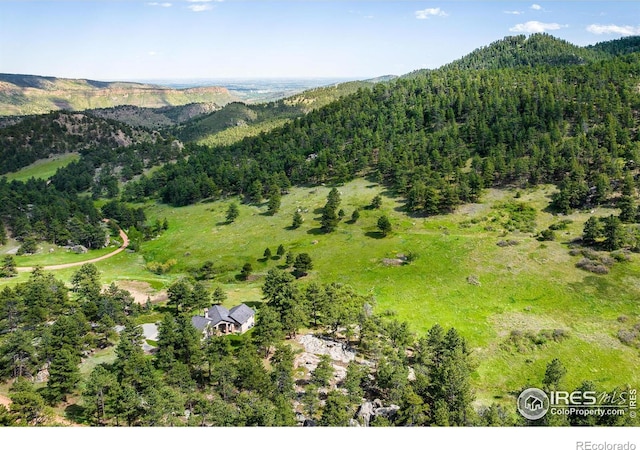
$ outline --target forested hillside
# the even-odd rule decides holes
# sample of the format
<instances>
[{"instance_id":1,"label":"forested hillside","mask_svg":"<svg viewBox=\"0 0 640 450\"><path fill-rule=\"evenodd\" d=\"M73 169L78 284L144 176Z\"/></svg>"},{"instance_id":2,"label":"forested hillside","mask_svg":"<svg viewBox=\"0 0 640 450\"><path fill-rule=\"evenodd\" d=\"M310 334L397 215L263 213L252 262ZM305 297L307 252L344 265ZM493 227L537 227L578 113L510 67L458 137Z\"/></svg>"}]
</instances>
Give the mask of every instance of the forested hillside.
<instances>
[{"instance_id":1,"label":"forested hillside","mask_svg":"<svg viewBox=\"0 0 640 450\"><path fill-rule=\"evenodd\" d=\"M339 183L368 172L406 197L408 210L429 214L450 211L461 202L474 201L483 187L512 185L524 186L547 182L561 184L556 206L563 210L606 201L610 192L618 188L625 177L634 177L640 149L637 139L640 102L638 83L640 55L631 54L585 64L470 70L444 69L389 83L378 84L371 90L361 90L268 133L227 147L189 147L190 158L167 166L140 186L131 185L127 191L129 198L137 198L140 192L154 192L165 202L180 206L210 196L212 185L217 194L246 193L257 180L264 186L334 181ZM590 188L601 184L599 196Z\"/></svg>"},{"instance_id":2,"label":"forested hillside","mask_svg":"<svg viewBox=\"0 0 640 450\"><path fill-rule=\"evenodd\" d=\"M127 147L134 144L144 142L155 142L157 137L148 131L108 119L97 118L83 113L54 112L44 115L27 117L15 124L0 129L0 174L15 171L49 155L86 150L99 147L114 148Z\"/></svg>"}]
</instances>

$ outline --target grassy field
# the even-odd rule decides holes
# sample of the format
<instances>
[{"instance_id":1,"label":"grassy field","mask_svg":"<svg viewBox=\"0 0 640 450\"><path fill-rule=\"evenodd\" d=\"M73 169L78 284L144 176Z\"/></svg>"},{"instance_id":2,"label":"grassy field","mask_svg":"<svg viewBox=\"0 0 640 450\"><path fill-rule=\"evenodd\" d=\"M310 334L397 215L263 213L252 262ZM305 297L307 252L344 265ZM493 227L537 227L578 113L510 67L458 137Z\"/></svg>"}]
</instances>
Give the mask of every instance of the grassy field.
<instances>
[{"instance_id":1,"label":"grassy field","mask_svg":"<svg viewBox=\"0 0 640 450\"><path fill-rule=\"evenodd\" d=\"M39 160L28 166L16 172L5 174L8 181L25 181L31 178L42 179L47 179L54 175L58 169L65 166L74 161L77 161L80 157L78 153L67 153L65 154L56 155L46 159Z\"/></svg>"},{"instance_id":2,"label":"grassy field","mask_svg":"<svg viewBox=\"0 0 640 450\"><path fill-rule=\"evenodd\" d=\"M638 350L624 345L615 337L623 325L619 319L625 316L630 324L640 320L640 256L632 254L630 262L616 263L608 275L594 275L574 267L580 256L570 256L568 242L579 236L590 211L560 218L544 212L554 188L546 187L522 191L516 200L514 191L488 190L480 203L461 206L453 215L426 218L407 216L401 209L403 204L379 185L358 179L339 188L346 217L332 234L322 234L318 220L330 186L296 188L282 199L281 210L274 216L266 215L266 205L240 205L240 217L232 224L225 223L225 212L231 199L179 208L156 204L145 205L149 220L168 218L170 228L157 239L143 244L143 255L124 253L98 264L104 282L123 280L142 280L159 290L210 260L216 268L216 276L209 286L220 285L228 292L230 305L242 301L260 301L262 279L269 269L283 263L279 259L261 260L266 246L274 253L280 243L289 251L309 253L315 267L303 281L344 282L375 298L377 312L393 310L399 319L408 321L413 331L422 334L437 322L445 328L454 327L469 341L477 367L473 380L479 402L486 404L519 392L523 386L540 385L547 363L557 356L567 368L566 387L573 388L586 378L609 390L624 384L640 385L640 355ZM504 231L503 212L495 207L509 200L526 203L537 208L534 232ZM513 331L538 335L555 330L567 338L518 348L509 341ZM535 233L567 217L572 221L566 230L557 231L557 240L543 243L535 239ZM145 270L148 261L162 262L173 258L179 261L170 273L160 276ZM381 214L389 215L394 231L383 239L377 232L376 223ZM254 267L254 277L245 283L235 278L247 261ZM388 262L409 251L418 257L408 265L395 265ZM305 220L300 229L290 230L293 213L298 208ZM384 200L381 210L367 209L372 198L380 192ZM355 208L361 208L360 220L352 224L348 219ZM496 244L503 240L517 241L518 245L502 247ZM593 214L603 216L616 211L598 208ZM75 270L58 271L58 275L67 279Z\"/></svg>"}]
</instances>

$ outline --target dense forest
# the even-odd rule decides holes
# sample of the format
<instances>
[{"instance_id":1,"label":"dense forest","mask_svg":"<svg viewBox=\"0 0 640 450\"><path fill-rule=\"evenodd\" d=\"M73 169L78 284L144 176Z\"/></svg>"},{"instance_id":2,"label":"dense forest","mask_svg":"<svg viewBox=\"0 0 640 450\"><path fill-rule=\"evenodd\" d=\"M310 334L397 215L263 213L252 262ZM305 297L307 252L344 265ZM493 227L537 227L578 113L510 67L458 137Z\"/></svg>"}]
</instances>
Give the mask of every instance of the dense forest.
<instances>
[{"instance_id":1,"label":"dense forest","mask_svg":"<svg viewBox=\"0 0 640 450\"><path fill-rule=\"evenodd\" d=\"M459 204L476 200L482 188L496 186L528 186L543 183L559 184L560 191L554 203L558 211L567 212L576 208L613 201L612 193L619 190L625 177L634 181L640 149L638 142L640 56L636 53L583 64L511 67L495 69L462 70L447 68L361 90L270 132L226 147L209 148L187 145L189 157L168 165L150 177L126 187L124 196L131 201L152 195L172 205L180 206L213 196L250 192L256 182L263 186L265 196L274 184L285 191L288 184L342 182L367 174L386 184L405 197L408 211L432 214L450 211Z\"/></svg>"}]
</instances>

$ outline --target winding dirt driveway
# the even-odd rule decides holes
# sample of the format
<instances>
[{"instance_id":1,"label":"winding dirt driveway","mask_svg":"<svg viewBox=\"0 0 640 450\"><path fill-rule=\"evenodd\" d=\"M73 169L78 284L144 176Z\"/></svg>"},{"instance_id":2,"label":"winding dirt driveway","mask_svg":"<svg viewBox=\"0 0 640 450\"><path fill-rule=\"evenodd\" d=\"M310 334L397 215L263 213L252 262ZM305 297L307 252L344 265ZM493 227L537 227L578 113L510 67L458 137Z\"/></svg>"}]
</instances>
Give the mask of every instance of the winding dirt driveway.
<instances>
[{"instance_id":1,"label":"winding dirt driveway","mask_svg":"<svg viewBox=\"0 0 640 450\"><path fill-rule=\"evenodd\" d=\"M44 270L57 270L70 268L80 266L84 264L90 263L94 263L105 260L114 256L122 252L128 247L129 243L129 239L125 232L121 228L119 233L123 243L118 249L106 255L92 259L88 260L70 263L56 265L44 266L43 267ZM16 267L18 272L30 272L34 270L34 267Z\"/></svg>"}]
</instances>

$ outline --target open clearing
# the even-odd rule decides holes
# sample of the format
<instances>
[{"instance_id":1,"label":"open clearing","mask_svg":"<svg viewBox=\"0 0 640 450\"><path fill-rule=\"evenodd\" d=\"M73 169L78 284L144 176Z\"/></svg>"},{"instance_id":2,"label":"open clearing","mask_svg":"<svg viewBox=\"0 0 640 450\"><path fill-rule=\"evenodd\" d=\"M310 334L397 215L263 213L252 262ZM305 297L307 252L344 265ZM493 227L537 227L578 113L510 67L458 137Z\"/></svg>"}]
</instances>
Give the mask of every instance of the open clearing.
<instances>
[{"instance_id":1,"label":"open clearing","mask_svg":"<svg viewBox=\"0 0 640 450\"><path fill-rule=\"evenodd\" d=\"M377 312L394 311L398 319L408 321L413 331L422 334L437 322L445 328L454 327L469 341L477 367L473 380L479 403L506 400L525 385L539 385L547 363L557 356L568 369L566 384L571 388L588 379L609 390L622 385L640 386L640 356L637 349L622 345L616 337L622 325L617 320L621 316L640 321L640 255L631 255L631 262L615 264L608 275L594 275L574 267L579 257L569 255L568 243L579 236L590 211L559 217L544 211L555 188L548 186L522 191L516 200L514 190L488 190L480 203L461 206L453 215L429 217L409 216L402 211L402 203L379 185L360 179L340 187L345 218L334 233L322 234L318 220L330 186L294 188L282 198L281 210L274 216L266 215L267 205L240 205L240 217L231 225L224 220L230 199L177 208L151 203L144 206L149 220L168 218L170 228L156 239L144 243L142 254L124 252L97 264L105 284L116 280L122 288L130 287L137 299L163 290L177 277L193 273L206 261L213 262L215 277L206 283L209 288L220 286L228 293L229 303L261 301L261 284L268 269L284 264L280 259L263 260L265 247L269 247L274 255L279 243L294 253L308 252L315 268L300 283L312 281L346 283L373 298ZM506 232L495 216L495 205L510 200L531 204L538 210L534 232ZM568 337L519 350L506 342L514 329L535 334L560 330ZM556 241L538 242L535 233L566 217L573 221L566 230L558 231ZM164 262L176 258L177 264L169 274L157 275L144 269L148 261ZM377 234L376 221L384 213L392 221L393 231L386 239ZM244 263L251 262L254 276L247 283L235 279ZM410 252L417 258L407 265L384 264ZM305 220L300 229L290 230L294 210L299 210ZM379 192L384 197L381 210L366 208ZM352 224L348 219L355 208L360 208L360 219ZM67 280L75 270L64 269L55 274ZM515 240L518 245L499 247L498 241ZM601 216L617 212L599 208L592 213Z\"/></svg>"},{"instance_id":2,"label":"open clearing","mask_svg":"<svg viewBox=\"0 0 640 450\"><path fill-rule=\"evenodd\" d=\"M47 179L54 175L58 169L65 166L74 161L77 161L81 156L77 153L66 153L64 154L58 154L46 159L39 160L27 166L16 172L5 174L8 181L25 181L31 178L42 179Z\"/></svg>"}]
</instances>

